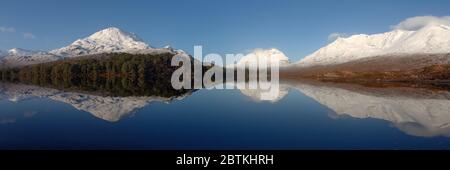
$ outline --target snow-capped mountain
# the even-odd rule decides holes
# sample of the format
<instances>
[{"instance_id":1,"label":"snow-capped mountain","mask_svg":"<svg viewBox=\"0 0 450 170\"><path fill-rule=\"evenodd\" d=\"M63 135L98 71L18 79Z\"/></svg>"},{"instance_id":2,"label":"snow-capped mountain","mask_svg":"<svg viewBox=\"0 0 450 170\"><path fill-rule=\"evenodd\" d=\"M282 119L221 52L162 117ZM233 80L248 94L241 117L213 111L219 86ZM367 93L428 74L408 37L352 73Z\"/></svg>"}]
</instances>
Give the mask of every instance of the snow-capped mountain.
<instances>
[{"instance_id":1,"label":"snow-capped mountain","mask_svg":"<svg viewBox=\"0 0 450 170\"><path fill-rule=\"evenodd\" d=\"M260 62L265 61L267 61L267 63L278 62L280 66L285 66L289 64L289 59L284 53L277 49L273 48L271 49L259 49L255 50L252 52L241 58L236 65L239 67L240 66L244 66L247 64L254 62L255 64L259 64L259 66L261 66Z\"/></svg>"},{"instance_id":2,"label":"snow-capped mountain","mask_svg":"<svg viewBox=\"0 0 450 170\"><path fill-rule=\"evenodd\" d=\"M12 67L28 65L49 62L58 60L67 57L76 57L85 55L105 53L119 53L144 54L165 53L169 53L187 55L184 51L167 46L163 48L154 48L147 44L143 40L133 33L126 32L114 27L110 27L95 33L85 38L77 40L68 46L53 50L49 52L28 50L17 48L12 49L7 52L0 51L0 59L1 57L0 65L3 67Z\"/></svg>"},{"instance_id":3,"label":"snow-capped mountain","mask_svg":"<svg viewBox=\"0 0 450 170\"><path fill-rule=\"evenodd\" d=\"M42 63L54 61L61 59L59 56L42 51L35 51L22 49L18 48L16 48L9 50L1 59L1 64L5 67L12 67L21 66L25 65Z\"/></svg>"},{"instance_id":4,"label":"snow-capped mountain","mask_svg":"<svg viewBox=\"0 0 450 170\"><path fill-rule=\"evenodd\" d=\"M153 48L144 42L143 40L136 35L132 33L125 32L115 27L111 27L97 32L86 38L80 39L77 40L70 45L62 48L50 51L50 53L65 57L70 57L82 55L95 54L99 53L122 52L132 52L142 50L148 50Z\"/></svg>"},{"instance_id":5,"label":"snow-capped mountain","mask_svg":"<svg viewBox=\"0 0 450 170\"><path fill-rule=\"evenodd\" d=\"M450 26L439 24L431 24L416 30L408 30L396 29L389 32L378 34L368 35L364 34L354 35L347 38L339 38L330 44L307 56L296 64L298 66L309 67L309 66L332 65L344 63L370 57L387 55L391 55L420 54L429 54L450 53Z\"/></svg>"}]
</instances>

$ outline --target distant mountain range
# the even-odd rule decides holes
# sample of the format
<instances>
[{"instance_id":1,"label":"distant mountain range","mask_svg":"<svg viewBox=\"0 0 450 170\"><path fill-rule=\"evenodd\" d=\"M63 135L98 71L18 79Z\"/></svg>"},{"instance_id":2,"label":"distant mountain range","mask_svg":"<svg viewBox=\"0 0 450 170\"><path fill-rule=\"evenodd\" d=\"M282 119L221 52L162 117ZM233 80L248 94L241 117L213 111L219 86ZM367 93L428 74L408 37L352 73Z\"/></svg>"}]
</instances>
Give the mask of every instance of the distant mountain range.
<instances>
[{"instance_id":1,"label":"distant mountain range","mask_svg":"<svg viewBox=\"0 0 450 170\"><path fill-rule=\"evenodd\" d=\"M255 50L242 58L236 65L243 65L249 61L273 58L283 66L281 71L288 75L339 79L344 78L382 79L386 77L390 80L429 79L449 79L450 69L450 25L433 23L416 30L409 30L395 29L389 32L378 34L368 35L364 34L354 35L347 38L340 38L295 63L291 63L284 53L275 48ZM66 58L105 53L129 53L133 54L166 53L185 53L181 50L177 50L168 46L161 48L155 48L146 43L135 34L126 32L114 27L111 27L97 32L88 37L77 40L68 46L46 52L27 50L17 48L4 52L0 51L0 65L4 67L13 67L54 61Z\"/></svg>"},{"instance_id":2,"label":"distant mountain range","mask_svg":"<svg viewBox=\"0 0 450 170\"><path fill-rule=\"evenodd\" d=\"M70 58L82 56L105 53L123 53L140 54L163 53L167 52L172 53L186 53L182 50L174 49L168 45L162 48L155 48L146 43L134 33L130 33L114 27L110 27L95 33L85 38L76 40L68 46L52 50L48 52L42 51L35 51L16 48L12 49L7 52L0 51L0 64L4 67L12 67L29 65L33 64L44 63L66 58ZM287 66L290 62L288 58L280 50L273 48L271 49L257 49L243 57L237 64L242 66L245 62L253 60L259 60L263 58L273 58L277 61L280 61L280 66Z\"/></svg>"},{"instance_id":3,"label":"distant mountain range","mask_svg":"<svg viewBox=\"0 0 450 170\"><path fill-rule=\"evenodd\" d=\"M128 53L137 54L162 53L166 52L173 53L184 53L183 51L174 49L169 46L162 48L153 48L136 35L135 34L126 32L114 27L111 27L97 32L88 37L77 40L68 46L46 52L44 51L35 51L16 48L12 49L7 52L0 52L0 64L6 67L11 67L42 63L54 61L65 58L104 53Z\"/></svg>"},{"instance_id":4,"label":"distant mountain range","mask_svg":"<svg viewBox=\"0 0 450 170\"><path fill-rule=\"evenodd\" d=\"M54 61L61 59L62 59L62 57L48 52L42 51L35 51L22 49L18 48L15 48L10 50L6 53L4 53L0 60L2 65L7 67L11 67L27 65L34 64L49 62Z\"/></svg>"},{"instance_id":5,"label":"distant mountain range","mask_svg":"<svg viewBox=\"0 0 450 170\"><path fill-rule=\"evenodd\" d=\"M284 72L285 75L297 77L304 77L342 81L416 81L433 80L446 81L450 80L450 26L432 23L417 30L407 30L397 29L385 33L369 35L361 34L351 36L347 38L339 38L328 45L307 56L298 62L290 65L290 69Z\"/></svg>"}]
</instances>

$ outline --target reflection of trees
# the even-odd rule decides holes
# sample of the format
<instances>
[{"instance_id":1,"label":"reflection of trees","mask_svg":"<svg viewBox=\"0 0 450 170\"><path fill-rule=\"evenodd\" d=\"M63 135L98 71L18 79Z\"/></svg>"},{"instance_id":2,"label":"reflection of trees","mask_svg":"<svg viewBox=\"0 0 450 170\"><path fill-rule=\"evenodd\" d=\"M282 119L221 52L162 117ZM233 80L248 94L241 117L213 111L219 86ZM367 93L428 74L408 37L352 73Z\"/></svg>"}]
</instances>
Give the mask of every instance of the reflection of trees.
<instances>
[{"instance_id":1,"label":"reflection of trees","mask_svg":"<svg viewBox=\"0 0 450 170\"><path fill-rule=\"evenodd\" d=\"M26 66L25 67L1 70L1 80L11 82L29 84L59 89L95 92L107 95L120 96L152 96L154 95L167 97L176 95L185 92L189 90L174 90L171 85L170 78L172 74L177 68L170 65L173 54L169 53L164 53L160 54L104 54L91 56L81 57L74 59L69 59L48 63Z\"/></svg>"}]
</instances>

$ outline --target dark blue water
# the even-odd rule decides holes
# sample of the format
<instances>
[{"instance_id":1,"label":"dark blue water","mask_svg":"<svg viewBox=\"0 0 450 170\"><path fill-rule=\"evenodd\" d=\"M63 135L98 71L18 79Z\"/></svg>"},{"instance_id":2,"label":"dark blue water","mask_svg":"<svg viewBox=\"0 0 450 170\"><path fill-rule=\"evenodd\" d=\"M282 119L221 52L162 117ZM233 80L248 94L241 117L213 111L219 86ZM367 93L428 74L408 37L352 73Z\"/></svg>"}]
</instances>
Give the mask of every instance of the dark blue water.
<instances>
[{"instance_id":1,"label":"dark blue water","mask_svg":"<svg viewBox=\"0 0 450 170\"><path fill-rule=\"evenodd\" d=\"M333 106L324 105L326 95L332 95L331 99L339 100L344 95L321 89L305 89L326 94L317 96L304 95L295 84L286 90L287 94L276 101L261 101L244 94L239 90L200 90L187 95L179 100L151 102L113 121L99 118L87 111L78 109L71 103L55 100L50 96L30 97L18 100L12 100L11 94L5 95L0 102L0 149L450 149L449 130L445 121L450 115L444 104L449 101L445 98L431 99L420 96L416 97L400 96L398 100L405 101L382 109L392 111L383 115L392 119L382 119L383 113L371 111L372 116L361 118L351 114L337 114ZM426 102L425 106L442 105L435 112L430 110L431 114L448 112L448 115L439 114L435 121L429 114L411 116L403 107L409 107L407 101ZM367 96L375 96L377 100L360 101L362 106L366 103L378 103L367 108L373 108L389 105L378 100L391 97L359 91L348 95L360 100L355 94L363 94ZM338 101L340 106L347 109L346 101ZM397 118L404 115L402 119Z\"/></svg>"}]
</instances>

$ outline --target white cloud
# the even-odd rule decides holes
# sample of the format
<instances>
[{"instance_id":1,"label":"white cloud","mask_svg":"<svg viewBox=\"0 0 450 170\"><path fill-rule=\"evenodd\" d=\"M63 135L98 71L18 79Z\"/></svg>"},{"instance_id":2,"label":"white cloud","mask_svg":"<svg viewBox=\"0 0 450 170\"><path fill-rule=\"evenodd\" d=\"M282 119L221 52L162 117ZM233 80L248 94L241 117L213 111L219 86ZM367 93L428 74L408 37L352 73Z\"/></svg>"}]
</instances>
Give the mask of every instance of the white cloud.
<instances>
[{"instance_id":1,"label":"white cloud","mask_svg":"<svg viewBox=\"0 0 450 170\"><path fill-rule=\"evenodd\" d=\"M15 32L15 29L12 27L0 27L0 32Z\"/></svg>"},{"instance_id":2,"label":"white cloud","mask_svg":"<svg viewBox=\"0 0 450 170\"><path fill-rule=\"evenodd\" d=\"M405 20L394 26L392 26L393 29L408 30L417 30L424 27L425 26L435 24L443 25L447 25L450 26L450 16L437 17L435 16L416 16L418 17L414 17L408 18Z\"/></svg>"},{"instance_id":3,"label":"white cloud","mask_svg":"<svg viewBox=\"0 0 450 170\"><path fill-rule=\"evenodd\" d=\"M335 32L336 33L332 33L328 36L328 40L331 41L333 41L339 38L344 38L349 36L349 35L345 33L341 33Z\"/></svg>"},{"instance_id":4,"label":"white cloud","mask_svg":"<svg viewBox=\"0 0 450 170\"><path fill-rule=\"evenodd\" d=\"M23 37L26 39L36 39L36 36L34 34L27 32L29 33L23 33Z\"/></svg>"}]
</instances>

